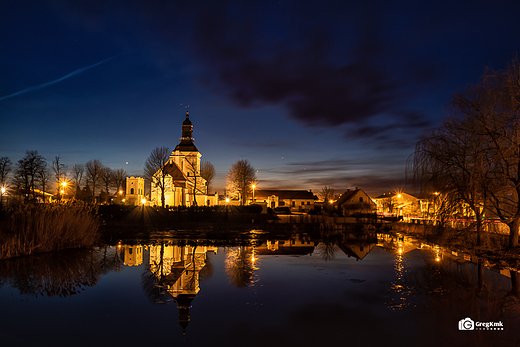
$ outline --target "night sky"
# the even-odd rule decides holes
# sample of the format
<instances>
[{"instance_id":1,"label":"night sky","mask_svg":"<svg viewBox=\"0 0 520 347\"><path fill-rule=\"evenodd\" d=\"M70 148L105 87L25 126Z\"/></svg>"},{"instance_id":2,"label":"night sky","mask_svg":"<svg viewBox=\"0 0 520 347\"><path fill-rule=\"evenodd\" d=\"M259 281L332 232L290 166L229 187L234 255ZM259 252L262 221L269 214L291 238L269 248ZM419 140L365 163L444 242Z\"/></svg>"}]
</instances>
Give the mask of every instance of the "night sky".
<instances>
[{"instance_id":1,"label":"night sky","mask_svg":"<svg viewBox=\"0 0 520 347\"><path fill-rule=\"evenodd\" d=\"M77 1L19 1L5 0L0 3L0 111L1 119L0 156L8 156L14 164L24 156L26 150L37 150L50 162L58 154L68 167L95 159L114 169L123 168L131 175L142 175L144 162L154 147L163 146L173 149L178 144L187 104L194 127L195 144L203 155L202 159L212 163L218 172L213 186L222 192L229 167L239 159L248 159L258 172L258 188L312 189L316 193L328 184L338 191L358 187L373 195L405 188L405 164L421 134L440 123L451 95L468 83L476 83L487 68L503 69L520 49L520 1L514 1L402 1Z\"/></svg>"}]
</instances>

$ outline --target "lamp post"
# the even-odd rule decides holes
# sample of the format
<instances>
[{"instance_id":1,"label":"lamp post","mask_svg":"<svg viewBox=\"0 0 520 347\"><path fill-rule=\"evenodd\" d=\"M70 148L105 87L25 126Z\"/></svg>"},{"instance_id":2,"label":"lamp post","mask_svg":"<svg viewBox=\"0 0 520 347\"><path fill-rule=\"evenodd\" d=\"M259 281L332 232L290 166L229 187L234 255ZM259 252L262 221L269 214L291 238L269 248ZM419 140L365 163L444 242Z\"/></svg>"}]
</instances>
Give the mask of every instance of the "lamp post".
<instances>
[{"instance_id":1,"label":"lamp post","mask_svg":"<svg viewBox=\"0 0 520 347\"><path fill-rule=\"evenodd\" d=\"M252 201L253 205L255 203L255 199L254 194L255 196L255 190L256 186L254 183L252 186L253 192L252 197Z\"/></svg>"},{"instance_id":2,"label":"lamp post","mask_svg":"<svg viewBox=\"0 0 520 347\"><path fill-rule=\"evenodd\" d=\"M4 194L6 189L4 188L6 187L2 187L0 190L0 210L3 209L3 194Z\"/></svg>"}]
</instances>

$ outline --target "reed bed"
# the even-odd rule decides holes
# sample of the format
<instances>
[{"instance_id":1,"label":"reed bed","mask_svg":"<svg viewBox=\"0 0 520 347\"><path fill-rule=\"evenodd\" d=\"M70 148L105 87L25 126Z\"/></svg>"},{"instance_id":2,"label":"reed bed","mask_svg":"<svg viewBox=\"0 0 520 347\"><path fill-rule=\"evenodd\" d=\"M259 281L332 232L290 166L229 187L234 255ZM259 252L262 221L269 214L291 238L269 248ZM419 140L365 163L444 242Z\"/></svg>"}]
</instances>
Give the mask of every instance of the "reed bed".
<instances>
[{"instance_id":1,"label":"reed bed","mask_svg":"<svg viewBox=\"0 0 520 347\"><path fill-rule=\"evenodd\" d=\"M90 247L96 242L99 236L99 229L100 223L98 219L95 207L80 203L57 204L21 205L9 212L4 221L0 226L0 259L5 259L15 257L74 248Z\"/></svg>"}]
</instances>

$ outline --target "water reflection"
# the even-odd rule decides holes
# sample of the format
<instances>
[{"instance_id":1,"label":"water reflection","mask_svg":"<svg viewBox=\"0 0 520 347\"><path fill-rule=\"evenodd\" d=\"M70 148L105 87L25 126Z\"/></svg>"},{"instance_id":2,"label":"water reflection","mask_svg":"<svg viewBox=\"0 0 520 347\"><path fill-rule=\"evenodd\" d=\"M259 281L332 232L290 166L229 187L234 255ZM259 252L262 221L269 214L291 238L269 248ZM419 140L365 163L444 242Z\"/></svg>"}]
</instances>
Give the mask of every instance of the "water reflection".
<instances>
[{"instance_id":1,"label":"water reflection","mask_svg":"<svg viewBox=\"0 0 520 347\"><path fill-rule=\"evenodd\" d=\"M95 286L103 275L113 271L119 271L122 264L121 253L115 248L104 247L94 250L81 250L46 254L17 258L0 262L0 284L17 289L21 295L55 297L53 296L66 297L81 293L87 287Z\"/></svg>"},{"instance_id":2,"label":"water reflection","mask_svg":"<svg viewBox=\"0 0 520 347\"><path fill-rule=\"evenodd\" d=\"M414 287L415 291L425 296L428 300L429 315L424 322L433 334L442 332L443 339L447 342L458 344L470 340L472 346L485 346L496 345L496 338L505 339L502 345L520 343L515 327L520 323L520 311L519 274L511 271L509 284L505 281L506 277L497 275L489 271L484 271L485 267L480 263L475 265L465 266L458 262L448 258L439 263L433 256L419 269L409 274L406 278L407 283ZM462 338L459 331L452 326L452 322L460 320L469 317L474 321L485 322L503 322L505 328L498 337L486 330L478 330Z\"/></svg>"},{"instance_id":3,"label":"water reflection","mask_svg":"<svg viewBox=\"0 0 520 347\"><path fill-rule=\"evenodd\" d=\"M239 247L234 249L228 249L225 261L225 270L230 283L239 288L245 288L254 284L254 272L259 268L255 265L256 261L254 247Z\"/></svg>"},{"instance_id":4,"label":"water reflection","mask_svg":"<svg viewBox=\"0 0 520 347\"><path fill-rule=\"evenodd\" d=\"M261 333L254 328L261 325L263 330L276 331L274 324L280 324L278 335L293 339L300 336L291 331L295 323L282 320L292 315L297 318L298 334L303 334L300 328L318 326L327 331L333 331L339 322L349 322L365 333L373 328L374 323L388 334L413 328L426 344L467 345L491 345L494 338L484 331L476 331L471 335L461 335L456 325L459 320L469 317L476 321L503 321L508 330L499 338L502 346L519 342L514 329L520 321L520 274L508 270L488 271L482 262L473 264L475 258L400 235L341 232L298 233L284 235L255 237L255 242L225 247L220 243L216 246L211 240L167 240L138 244L119 244L90 251L69 252L17 259L0 263L0 285L17 288L20 294L36 296L68 296L80 293L98 284L103 276L123 271L126 277L138 276L135 296L148 299L136 305L134 301L116 297L110 299L117 311L134 305L147 314L146 321L154 321L159 325L167 321L170 334L190 332L184 338L198 338L213 328L213 334L219 334L230 326L243 328L255 336ZM361 333L352 330L353 341L361 341ZM117 293L128 288L126 282ZM254 324L245 323L252 316ZM219 319L212 319L217 311ZM171 329L173 319L176 330ZM389 340L396 341L391 334Z\"/></svg>"},{"instance_id":5,"label":"water reflection","mask_svg":"<svg viewBox=\"0 0 520 347\"><path fill-rule=\"evenodd\" d=\"M158 245L153 245L149 246L149 263L142 273L142 282L143 290L148 299L153 303L163 304L171 300L176 301L179 312L179 321L184 333L190 320L190 310L192 301L200 290L200 275L203 269L210 263L208 255L208 252L217 252L217 248L209 246L180 246L164 243ZM211 274L212 270L202 272L206 278ZM209 268L213 267L209 264Z\"/></svg>"}]
</instances>

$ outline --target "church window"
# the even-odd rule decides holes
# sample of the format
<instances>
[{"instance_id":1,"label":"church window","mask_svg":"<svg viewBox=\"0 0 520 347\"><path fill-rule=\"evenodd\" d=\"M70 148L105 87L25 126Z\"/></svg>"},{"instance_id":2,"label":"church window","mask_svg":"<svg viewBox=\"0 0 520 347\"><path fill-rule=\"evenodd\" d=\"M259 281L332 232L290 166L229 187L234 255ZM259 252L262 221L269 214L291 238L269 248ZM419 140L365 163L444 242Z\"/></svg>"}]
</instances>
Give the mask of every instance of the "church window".
<instances>
[{"instance_id":1,"label":"church window","mask_svg":"<svg viewBox=\"0 0 520 347\"><path fill-rule=\"evenodd\" d=\"M134 188L131 188L130 194L134 194Z\"/></svg>"}]
</instances>

